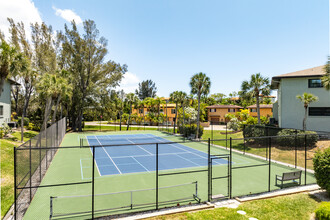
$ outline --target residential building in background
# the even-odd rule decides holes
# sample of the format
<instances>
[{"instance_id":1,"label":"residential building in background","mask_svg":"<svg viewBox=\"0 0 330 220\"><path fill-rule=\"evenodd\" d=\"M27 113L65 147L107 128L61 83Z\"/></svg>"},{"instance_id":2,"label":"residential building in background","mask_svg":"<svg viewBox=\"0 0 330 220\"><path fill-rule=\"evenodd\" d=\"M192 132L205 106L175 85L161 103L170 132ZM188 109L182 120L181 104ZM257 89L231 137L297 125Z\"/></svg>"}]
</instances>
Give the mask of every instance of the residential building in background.
<instances>
[{"instance_id":1,"label":"residential building in background","mask_svg":"<svg viewBox=\"0 0 330 220\"><path fill-rule=\"evenodd\" d=\"M272 117L273 113L273 105L271 104L260 104L260 116L264 116L269 118ZM251 105L246 108L249 110L249 115L253 117L257 117L258 116L257 113L257 108L256 104L252 105Z\"/></svg>"},{"instance_id":2,"label":"residential building in background","mask_svg":"<svg viewBox=\"0 0 330 220\"><path fill-rule=\"evenodd\" d=\"M10 122L11 120L11 86L14 85L21 85L16 82L10 79L6 79L3 86L1 95L0 96L0 126L1 126Z\"/></svg>"},{"instance_id":3,"label":"residential building in background","mask_svg":"<svg viewBox=\"0 0 330 220\"><path fill-rule=\"evenodd\" d=\"M213 105L211 106L207 106L206 108L208 111L208 121L211 122L219 123L220 122L226 122L225 115L229 113L234 114L240 110L240 109L244 109L242 107L235 105Z\"/></svg>"},{"instance_id":4,"label":"residential building in background","mask_svg":"<svg viewBox=\"0 0 330 220\"><path fill-rule=\"evenodd\" d=\"M319 66L312 68L303 70L285 74L272 77L272 89L277 89L277 97L278 101L274 104L274 117L276 121L278 121L279 126L283 128L288 128L303 129L302 124L305 112L303 103L296 98L297 95L301 95L306 92L317 96L319 100L310 104L308 108L307 130L322 131L330 131L330 91L327 91L323 86L321 82L321 77L325 75L324 66Z\"/></svg>"}]
</instances>

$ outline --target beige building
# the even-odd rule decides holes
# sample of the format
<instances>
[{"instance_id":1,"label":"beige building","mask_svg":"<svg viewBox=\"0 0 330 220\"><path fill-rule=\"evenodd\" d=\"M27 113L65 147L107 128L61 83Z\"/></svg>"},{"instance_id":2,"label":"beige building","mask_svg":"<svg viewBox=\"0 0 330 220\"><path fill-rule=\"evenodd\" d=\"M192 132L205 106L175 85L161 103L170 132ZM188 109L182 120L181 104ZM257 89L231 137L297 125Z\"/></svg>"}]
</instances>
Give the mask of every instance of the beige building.
<instances>
[{"instance_id":1,"label":"beige building","mask_svg":"<svg viewBox=\"0 0 330 220\"><path fill-rule=\"evenodd\" d=\"M235 105L213 105L211 106L207 106L206 108L208 111L208 121L213 122L225 122L225 115L229 113L234 114L240 110L240 109L244 109L242 107Z\"/></svg>"},{"instance_id":2,"label":"beige building","mask_svg":"<svg viewBox=\"0 0 330 220\"><path fill-rule=\"evenodd\" d=\"M272 117L273 113L273 105L271 104L260 104L260 116L264 116L269 118ZM256 104L254 105L248 106L247 108L249 111L249 115L253 117L257 117L257 109Z\"/></svg>"}]
</instances>

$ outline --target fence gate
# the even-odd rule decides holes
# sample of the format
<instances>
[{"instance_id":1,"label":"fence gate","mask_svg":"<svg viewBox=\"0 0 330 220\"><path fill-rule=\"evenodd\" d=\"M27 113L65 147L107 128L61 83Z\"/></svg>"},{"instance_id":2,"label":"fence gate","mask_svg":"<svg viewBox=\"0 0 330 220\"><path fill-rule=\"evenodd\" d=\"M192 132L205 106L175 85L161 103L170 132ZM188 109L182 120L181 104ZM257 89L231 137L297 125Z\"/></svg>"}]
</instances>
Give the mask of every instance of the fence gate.
<instances>
[{"instance_id":1,"label":"fence gate","mask_svg":"<svg viewBox=\"0 0 330 220\"><path fill-rule=\"evenodd\" d=\"M210 155L209 160L209 193L208 198L209 201L223 199L230 198L230 189L231 185L230 176L231 176L230 167L231 163L230 158L230 154L223 154L219 155Z\"/></svg>"}]
</instances>

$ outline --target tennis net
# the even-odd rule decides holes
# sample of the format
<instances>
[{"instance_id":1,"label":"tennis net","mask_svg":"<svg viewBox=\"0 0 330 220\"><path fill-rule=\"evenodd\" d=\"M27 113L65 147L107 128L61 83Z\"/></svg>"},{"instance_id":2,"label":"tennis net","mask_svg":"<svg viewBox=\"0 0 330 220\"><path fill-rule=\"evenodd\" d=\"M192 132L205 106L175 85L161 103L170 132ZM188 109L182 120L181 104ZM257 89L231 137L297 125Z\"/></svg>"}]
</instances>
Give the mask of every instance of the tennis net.
<instances>
[{"instance_id":1,"label":"tennis net","mask_svg":"<svg viewBox=\"0 0 330 220\"><path fill-rule=\"evenodd\" d=\"M99 194L94 194L94 213L104 213L130 209L147 207L150 206L155 206L156 202L156 187L151 189L147 189L127 191L111 193ZM50 219L63 216L70 216L87 215L92 212L92 195L75 195L73 196L62 196L50 197ZM193 201L200 202L200 198L198 196L198 181L194 182L171 186L161 187L158 188L159 199L158 200L158 205L162 205L166 206L175 205L180 202L189 201Z\"/></svg>"}]
</instances>

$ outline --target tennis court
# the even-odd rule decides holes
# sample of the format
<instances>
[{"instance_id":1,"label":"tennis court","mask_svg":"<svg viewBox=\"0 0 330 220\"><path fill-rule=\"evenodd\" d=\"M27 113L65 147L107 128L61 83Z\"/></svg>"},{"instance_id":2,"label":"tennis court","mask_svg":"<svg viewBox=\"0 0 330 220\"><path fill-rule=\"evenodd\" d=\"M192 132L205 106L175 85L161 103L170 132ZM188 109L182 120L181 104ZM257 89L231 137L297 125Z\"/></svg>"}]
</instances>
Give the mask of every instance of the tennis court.
<instances>
[{"instance_id":1,"label":"tennis court","mask_svg":"<svg viewBox=\"0 0 330 220\"><path fill-rule=\"evenodd\" d=\"M159 170L167 170L194 167L200 167L207 166L208 162L208 155L204 152L185 146L179 143L169 143L169 140L152 134L134 134L130 135L108 135L86 136L89 146L105 146L95 148L95 160L100 176L109 175L156 171L155 163L156 164L155 158L156 152L155 143L165 143L163 144L159 144ZM214 165L227 164L227 160L223 159L214 160ZM111 146L107 147L106 145L118 145L119 146ZM129 145L131 144L141 144L139 145Z\"/></svg>"},{"instance_id":2,"label":"tennis court","mask_svg":"<svg viewBox=\"0 0 330 220\"><path fill-rule=\"evenodd\" d=\"M100 216L155 209L158 201L158 208L195 203L195 195L203 201L208 200L209 174L212 178L212 195L227 195L231 186L233 196L245 195L268 191L270 182L270 190L280 189L275 184L275 175L296 169L290 167L240 153L232 152L232 183L229 184L228 172L230 171L228 157L223 157L212 156L212 169L210 174L208 170L208 146L207 142L184 141L181 137L174 135L169 135L156 131L139 131L129 132L103 133L99 132L91 133L72 133L66 134L51 163L25 214L24 219L49 219L51 214L53 219L84 219L91 218L91 213ZM212 146L210 155L229 155L229 148ZM32 161L39 160L39 149L31 149ZM19 159L29 155L29 149L18 151ZM312 175L307 174L307 184L316 182ZM156 169L157 147L158 142L158 178ZM236 140L232 144L241 144L242 140ZM95 158L93 161L93 145L95 152ZM94 198L94 207L92 207L92 198ZM29 189L25 189L25 193L29 193ZM182 173L177 175L172 173Z\"/></svg>"}]
</instances>

